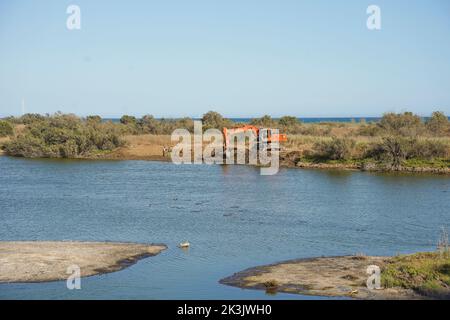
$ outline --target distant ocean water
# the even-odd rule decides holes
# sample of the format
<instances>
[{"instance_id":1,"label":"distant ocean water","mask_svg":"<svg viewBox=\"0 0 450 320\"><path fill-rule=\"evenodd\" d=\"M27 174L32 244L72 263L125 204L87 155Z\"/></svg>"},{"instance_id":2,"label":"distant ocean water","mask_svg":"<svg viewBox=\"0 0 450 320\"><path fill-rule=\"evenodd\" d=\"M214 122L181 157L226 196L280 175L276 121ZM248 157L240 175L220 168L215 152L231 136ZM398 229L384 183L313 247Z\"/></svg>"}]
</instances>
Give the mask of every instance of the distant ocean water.
<instances>
[{"instance_id":1,"label":"distant ocean water","mask_svg":"<svg viewBox=\"0 0 450 320\"><path fill-rule=\"evenodd\" d=\"M345 122L343 123L355 121L356 122L366 121L367 122L372 122L377 121L381 119L380 117L316 117L312 118L296 118L300 121L306 123L310 123L331 122ZM250 122L253 118L231 118L232 121L237 122L246 123ZM280 118L272 118L276 120Z\"/></svg>"},{"instance_id":2,"label":"distant ocean water","mask_svg":"<svg viewBox=\"0 0 450 320\"><path fill-rule=\"evenodd\" d=\"M382 117L308 117L304 118L301 117L297 118L300 122L307 123L320 123L333 122L344 123L357 122L355 123L364 122L375 122L379 121ZM238 123L249 123L253 118L228 118L232 121ZM107 121L118 122L121 120L118 118L105 118L102 120ZM430 117L422 117L423 121ZM195 120L200 120L199 118L195 118ZM276 120L280 118L272 118ZM448 118L450 122L450 117L448 117Z\"/></svg>"},{"instance_id":3,"label":"distant ocean water","mask_svg":"<svg viewBox=\"0 0 450 320\"><path fill-rule=\"evenodd\" d=\"M380 117L312 117L310 118L296 118L300 121L304 123L310 123L333 122L340 122L345 123L366 121L367 122L375 122L380 120ZM249 123L253 118L228 118L232 121L238 123ZM105 121L119 122L121 120L118 118L104 118ZM280 118L272 118L276 120ZM194 120L200 120L199 118Z\"/></svg>"}]
</instances>

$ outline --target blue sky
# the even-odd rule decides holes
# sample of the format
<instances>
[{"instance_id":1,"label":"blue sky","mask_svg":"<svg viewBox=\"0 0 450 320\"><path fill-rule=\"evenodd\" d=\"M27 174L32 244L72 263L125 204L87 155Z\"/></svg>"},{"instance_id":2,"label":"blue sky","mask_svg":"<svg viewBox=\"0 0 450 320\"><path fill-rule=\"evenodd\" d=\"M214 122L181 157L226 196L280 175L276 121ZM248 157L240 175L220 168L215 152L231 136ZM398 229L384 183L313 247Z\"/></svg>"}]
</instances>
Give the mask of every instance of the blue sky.
<instances>
[{"instance_id":1,"label":"blue sky","mask_svg":"<svg viewBox=\"0 0 450 320\"><path fill-rule=\"evenodd\" d=\"M383 1L344 0L332 1L196 0L133 1L75 0L30 0L8 1L0 0L0 116L21 114L21 100L25 99L26 112L51 113L58 111L71 112L81 115L94 114L110 117L126 114L152 114L158 117L200 116L211 108L229 117L249 117L265 115L326 116L378 116L385 112L409 110L427 116L432 110L441 110L450 115L450 0ZM382 31L369 31L366 27L366 9L372 3L381 7ZM81 30L69 31L66 27L66 9L71 3L81 7Z\"/></svg>"}]
</instances>

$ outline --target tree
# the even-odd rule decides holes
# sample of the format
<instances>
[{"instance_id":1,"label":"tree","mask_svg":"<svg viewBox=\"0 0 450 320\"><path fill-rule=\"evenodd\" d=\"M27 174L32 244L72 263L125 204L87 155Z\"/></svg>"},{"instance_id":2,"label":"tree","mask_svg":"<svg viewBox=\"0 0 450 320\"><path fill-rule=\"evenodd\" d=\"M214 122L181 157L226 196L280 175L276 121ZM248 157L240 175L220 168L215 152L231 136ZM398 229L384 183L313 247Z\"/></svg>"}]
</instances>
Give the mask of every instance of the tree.
<instances>
[{"instance_id":1,"label":"tree","mask_svg":"<svg viewBox=\"0 0 450 320\"><path fill-rule=\"evenodd\" d=\"M427 128L432 134L437 135L445 135L448 131L450 127L450 123L446 115L442 112L436 111L437 112L433 112L431 118L429 118L426 122L426 126Z\"/></svg>"},{"instance_id":2,"label":"tree","mask_svg":"<svg viewBox=\"0 0 450 320\"><path fill-rule=\"evenodd\" d=\"M45 119L45 118L43 115L37 114L28 113L23 115L20 118L20 122L24 124L30 124L37 121L41 121Z\"/></svg>"},{"instance_id":3,"label":"tree","mask_svg":"<svg viewBox=\"0 0 450 320\"><path fill-rule=\"evenodd\" d=\"M133 116L125 115L121 117L120 121L122 124L129 125L129 124L136 125L137 121L137 119Z\"/></svg>"},{"instance_id":4,"label":"tree","mask_svg":"<svg viewBox=\"0 0 450 320\"><path fill-rule=\"evenodd\" d=\"M299 125L300 123L300 122L296 117L290 116L284 116L279 119L279 124L286 127L295 126Z\"/></svg>"},{"instance_id":5,"label":"tree","mask_svg":"<svg viewBox=\"0 0 450 320\"><path fill-rule=\"evenodd\" d=\"M298 118L291 116L284 116L279 119L279 125L283 128L279 128L282 130L286 133L295 134L301 133L302 128L301 123L298 119Z\"/></svg>"},{"instance_id":6,"label":"tree","mask_svg":"<svg viewBox=\"0 0 450 320\"><path fill-rule=\"evenodd\" d=\"M87 116L86 119L87 123L90 124L96 124L101 123L102 119L100 116L96 115L91 115L93 116Z\"/></svg>"},{"instance_id":7,"label":"tree","mask_svg":"<svg viewBox=\"0 0 450 320\"><path fill-rule=\"evenodd\" d=\"M52 158L57 157L72 158L81 157L103 151L109 151L123 144L117 124L107 123L100 123L92 125L74 115L57 113L53 115L46 117L41 121L35 121L27 125L21 133L13 138L5 144L4 149L6 153L13 156L34 157L48 157Z\"/></svg>"},{"instance_id":8,"label":"tree","mask_svg":"<svg viewBox=\"0 0 450 320\"><path fill-rule=\"evenodd\" d=\"M260 118L252 119L251 124L257 126L268 128L272 128L272 127L276 126L275 121L268 115L264 115L264 116Z\"/></svg>"},{"instance_id":9,"label":"tree","mask_svg":"<svg viewBox=\"0 0 450 320\"><path fill-rule=\"evenodd\" d=\"M160 133L158 129L160 128L161 124L151 115L144 115L139 121L139 125L144 133L156 134Z\"/></svg>"},{"instance_id":10,"label":"tree","mask_svg":"<svg viewBox=\"0 0 450 320\"><path fill-rule=\"evenodd\" d=\"M423 124L421 118L411 112L406 112L402 114L390 113L384 114L379 124L381 128L385 131L390 134L406 136L416 136L423 131Z\"/></svg>"},{"instance_id":11,"label":"tree","mask_svg":"<svg viewBox=\"0 0 450 320\"><path fill-rule=\"evenodd\" d=\"M3 137L13 135L14 131L14 129L12 125L7 121L0 120L0 137Z\"/></svg>"},{"instance_id":12,"label":"tree","mask_svg":"<svg viewBox=\"0 0 450 320\"><path fill-rule=\"evenodd\" d=\"M222 129L224 125L225 121L222 115L217 112L213 111L210 111L203 115L202 120L204 130L212 128L222 130Z\"/></svg>"},{"instance_id":13,"label":"tree","mask_svg":"<svg viewBox=\"0 0 450 320\"><path fill-rule=\"evenodd\" d=\"M340 138L334 137L329 141L323 141L315 143L314 148L316 151L318 156L326 159L337 160L347 160L351 158L354 149L356 144L354 140L346 138Z\"/></svg>"}]
</instances>

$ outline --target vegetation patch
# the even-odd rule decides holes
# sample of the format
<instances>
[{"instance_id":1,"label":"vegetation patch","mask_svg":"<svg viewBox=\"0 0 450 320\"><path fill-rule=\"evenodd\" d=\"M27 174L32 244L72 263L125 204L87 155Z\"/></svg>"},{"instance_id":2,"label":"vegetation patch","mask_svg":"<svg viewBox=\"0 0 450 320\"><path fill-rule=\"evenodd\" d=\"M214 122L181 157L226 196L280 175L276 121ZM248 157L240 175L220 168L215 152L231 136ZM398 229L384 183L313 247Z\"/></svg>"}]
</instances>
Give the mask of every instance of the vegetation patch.
<instances>
[{"instance_id":1,"label":"vegetation patch","mask_svg":"<svg viewBox=\"0 0 450 320\"><path fill-rule=\"evenodd\" d=\"M58 113L52 116L41 117L37 116L28 116L24 117L23 122L27 124L24 130L4 145L4 149L7 154L14 156L19 156L31 158L39 157L44 158L76 158L89 156L101 152L110 151L122 145L123 145L118 128L111 123L103 123L99 120L87 119L81 119L73 115L66 115Z\"/></svg>"},{"instance_id":2,"label":"vegetation patch","mask_svg":"<svg viewBox=\"0 0 450 320\"><path fill-rule=\"evenodd\" d=\"M8 121L0 120L0 137L5 137L13 135L14 131L14 129L13 125L9 122Z\"/></svg>"},{"instance_id":3,"label":"vegetation patch","mask_svg":"<svg viewBox=\"0 0 450 320\"><path fill-rule=\"evenodd\" d=\"M411 289L422 295L433 297L450 298L450 256L448 253L436 252L429 253L419 253L411 255L405 255L394 257L387 262L381 272L382 286L387 288L400 287L406 289Z\"/></svg>"},{"instance_id":4,"label":"vegetation patch","mask_svg":"<svg viewBox=\"0 0 450 320\"><path fill-rule=\"evenodd\" d=\"M397 171L443 173L450 173L450 123L446 115L441 112L433 112L431 117L423 118L409 112L403 113L386 113L379 121L367 122L362 120L344 123L337 122L304 123L291 115L275 119L267 115L250 120L250 124L265 128L275 128L288 135L288 141L282 143L281 162L283 166L296 167L360 169L366 171ZM169 137L175 129L185 129L192 133L194 126L194 119L189 118L173 119L156 119L151 114L138 118L126 114L117 122L107 121L96 115L84 118L58 113L54 115L27 114L18 118L10 117L0 121L0 137L7 136L1 140L3 151L10 155L28 157L77 158L146 159L150 160L167 158L167 151L173 145ZM213 110L202 115L203 130L230 128L243 125L228 119ZM128 143L125 148L118 148Z\"/></svg>"}]
</instances>

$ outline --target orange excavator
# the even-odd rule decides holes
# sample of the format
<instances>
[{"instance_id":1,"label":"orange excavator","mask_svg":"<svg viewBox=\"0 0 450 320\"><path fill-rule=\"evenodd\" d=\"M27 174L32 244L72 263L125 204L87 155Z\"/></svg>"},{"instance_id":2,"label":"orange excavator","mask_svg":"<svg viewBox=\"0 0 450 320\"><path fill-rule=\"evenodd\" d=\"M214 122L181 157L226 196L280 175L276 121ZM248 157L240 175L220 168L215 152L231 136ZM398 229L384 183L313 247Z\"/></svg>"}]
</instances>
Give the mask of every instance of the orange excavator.
<instances>
[{"instance_id":1,"label":"orange excavator","mask_svg":"<svg viewBox=\"0 0 450 320\"><path fill-rule=\"evenodd\" d=\"M267 130L267 135L265 143L279 142L278 143L287 141L287 137L286 134L275 133L271 132L275 129L265 128L261 128L251 125L245 125L243 126L237 127L229 129L224 127L223 129L224 141L224 149L227 150L230 145L230 137L237 134L245 133L248 131L252 131L257 139L257 145L259 150L261 142L260 139L260 130Z\"/></svg>"}]
</instances>

